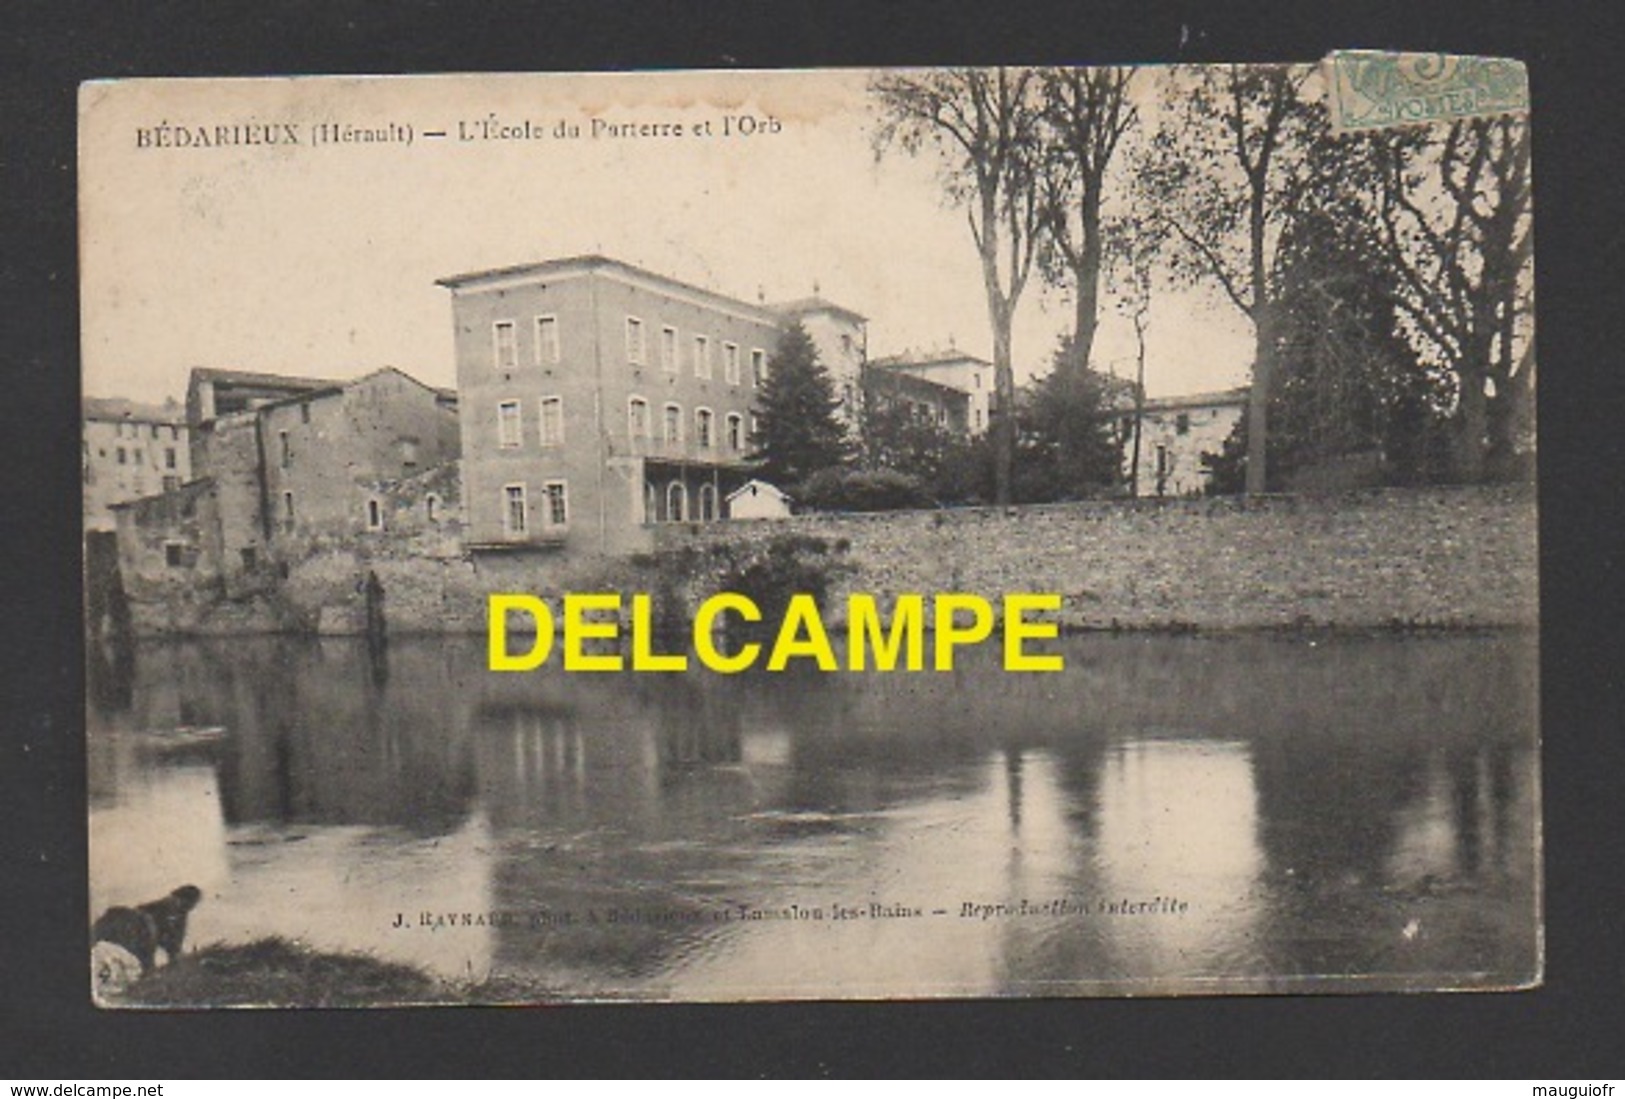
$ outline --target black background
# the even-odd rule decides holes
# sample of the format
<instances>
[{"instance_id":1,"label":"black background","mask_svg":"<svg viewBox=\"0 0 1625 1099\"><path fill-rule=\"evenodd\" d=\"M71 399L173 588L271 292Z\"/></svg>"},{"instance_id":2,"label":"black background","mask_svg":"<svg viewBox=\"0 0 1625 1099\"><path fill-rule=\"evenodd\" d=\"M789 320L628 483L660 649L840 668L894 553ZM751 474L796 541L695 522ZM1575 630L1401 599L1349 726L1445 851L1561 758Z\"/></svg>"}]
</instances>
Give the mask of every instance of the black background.
<instances>
[{"instance_id":1,"label":"black background","mask_svg":"<svg viewBox=\"0 0 1625 1099\"><path fill-rule=\"evenodd\" d=\"M1625 964L1622 960L1621 696L1622 430L1620 155L1625 38L1618 4L1244 4L786 3L263 3L7 4L0 16L0 280L0 370L4 370L0 515L5 583L0 734L0 1078L50 1080L267 1076L654 1075L1517 1076L1569 1081L1621 1074ZM1534 103L1540 375L1543 707L1548 926L1547 986L1524 994L1225 999L596 1007L343 1012L100 1013L88 1004L79 552L75 92L81 79L142 76L926 64L1311 60L1352 46L1507 55L1529 62Z\"/></svg>"}]
</instances>

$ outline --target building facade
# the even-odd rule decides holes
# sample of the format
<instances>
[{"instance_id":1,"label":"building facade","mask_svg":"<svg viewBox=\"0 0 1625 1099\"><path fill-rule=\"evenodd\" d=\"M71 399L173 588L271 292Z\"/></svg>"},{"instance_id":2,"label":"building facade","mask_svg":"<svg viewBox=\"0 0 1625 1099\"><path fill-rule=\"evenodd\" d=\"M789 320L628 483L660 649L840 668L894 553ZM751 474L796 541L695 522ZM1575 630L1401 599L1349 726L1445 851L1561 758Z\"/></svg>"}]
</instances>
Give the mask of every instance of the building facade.
<instances>
[{"instance_id":1,"label":"building facade","mask_svg":"<svg viewBox=\"0 0 1625 1099\"><path fill-rule=\"evenodd\" d=\"M890 374L918 378L943 389L963 394L963 427L957 430L969 437L979 437L989 429L989 419L994 402L993 363L951 347L946 350L921 353L906 353L873 360L869 365L870 389L883 392L883 375ZM949 402L944 398L932 403L946 408Z\"/></svg>"},{"instance_id":2,"label":"building facade","mask_svg":"<svg viewBox=\"0 0 1625 1099\"><path fill-rule=\"evenodd\" d=\"M600 256L582 256L448 277L438 282L452 292L468 544L474 551L541 550L618 554L650 549L652 523L724 519L727 495L749 479L753 405L784 327L796 319L807 325L823 355L853 355L851 377L861 368L863 318L821 300L774 307L732 298Z\"/></svg>"},{"instance_id":3,"label":"building facade","mask_svg":"<svg viewBox=\"0 0 1625 1099\"><path fill-rule=\"evenodd\" d=\"M85 398L82 405L83 426L82 451L83 524L86 531L114 531L116 522L113 505L179 487L191 478L192 460L188 429L180 405L172 400L161 406L114 398Z\"/></svg>"},{"instance_id":4,"label":"building facade","mask_svg":"<svg viewBox=\"0 0 1625 1099\"><path fill-rule=\"evenodd\" d=\"M195 370L187 395L197 468L213 485L212 507L219 527L217 572L229 577L314 550L322 544L372 538L385 541L402 521L402 486L422 486L421 499L414 502L426 522L461 531L456 478L432 478L431 472L456 462L460 446L455 395L426 385L396 368L385 368L347 382Z\"/></svg>"},{"instance_id":5,"label":"building facade","mask_svg":"<svg viewBox=\"0 0 1625 1099\"><path fill-rule=\"evenodd\" d=\"M864 372L863 399L871 413L898 410L915 419L935 424L944 431L961 439L972 436L972 395L958 388L906 372L878 367L872 367Z\"/></svg>"},{"instance_id":6,"label":"building facade","mask_svg":"<svg viewBox=\"0 0 1625 1099\"><path fill-rule=\"evenodd\" d=\"M816 295L807 298L773 304L767 307L779 316L782 325L800 322L808 333L821 363L829 374L840 403L838 413L852 438L857 438L861 428L864 377L867 363L867 317Z\"/></svg>"},{"instance_id":7,"label":"building facade","mask_svg":"<svg viewBox=\"0 0 1625 1099\"><path fill-rule=\"evenodd\" d=\"M1202 496L1211 480L1202 461L1204 454L1217 454L1245 413L1248 396L1247 386L1223 391L1145 400L1139 419L1140 440L1138 469L1133 468L1133 408L1123 414L1125 472L1139 497Z\"/></svg>"}]
</instances>

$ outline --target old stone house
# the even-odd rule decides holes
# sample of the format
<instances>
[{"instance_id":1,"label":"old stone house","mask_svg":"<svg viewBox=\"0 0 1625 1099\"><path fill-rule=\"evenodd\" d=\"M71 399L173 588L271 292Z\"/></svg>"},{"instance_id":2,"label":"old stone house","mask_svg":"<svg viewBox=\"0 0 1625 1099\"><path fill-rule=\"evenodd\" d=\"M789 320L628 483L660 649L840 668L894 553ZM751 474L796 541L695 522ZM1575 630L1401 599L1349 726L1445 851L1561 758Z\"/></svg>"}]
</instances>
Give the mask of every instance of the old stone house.
<instances>
[{"instance_id":1,"label":"old stone house","mask_svg":"<svg viewBox=\"0 0 1625 1099\"><path fill-rule=\"evenodd\" d=\"M115 398L85 398L82 402L82 493L83 521L85 531L112 532L115 527L114 505L177 487L191 478L192 468L188 428L180 405L172 400L162 406Z\"/></svg>"},{"instance_id":2,"label":"old stone house","mask_svg":"<svg viewBox=\"0 0 1625 1099\"><path fill-rule=\"evenodd\" d=\"M1171 497L1202 495L1210 480L1203 463L1204 454L1217 454L1246 411L1248 388L1244 387L1182 396L1145 399L1140 416L1139 467L1133 469L1133 418L1132 399L1118 402L1122 408L1125 477L1136 486L1138 496Z\"/></svg>"},{"instance_id":3,"label":"old stone house","mask_svg":"<svg viewBox=\"0 0 1625 1099\"><path fill-rule=\"evenodd\" d=\"M919 353L907 353L871 360L866 371L866 389L881 399L907 400L919 406L923 414L935 417L941 425L965 437L977 437L988 431L994 402L994 368L992 362L951 347L946 349ZM909 385L909 378L925 382L929 387Z\"/></svg>"},{"instance_id":4,"label":"old stone house","mask_svg":"<svg viewBox=\"0 0 1625 1099\"><path fill-rule=\"evenodd\" d=\"M120 567L131 590L158 590L178 584L233 586L321 550L349 545L435 554L460 550L461 503L455 397L393 368L385 368L345 382L210 370L194 371L188 394L193 459L201 476L166 493L135 501L118 509Z\"/></svg>"}]
</instances>

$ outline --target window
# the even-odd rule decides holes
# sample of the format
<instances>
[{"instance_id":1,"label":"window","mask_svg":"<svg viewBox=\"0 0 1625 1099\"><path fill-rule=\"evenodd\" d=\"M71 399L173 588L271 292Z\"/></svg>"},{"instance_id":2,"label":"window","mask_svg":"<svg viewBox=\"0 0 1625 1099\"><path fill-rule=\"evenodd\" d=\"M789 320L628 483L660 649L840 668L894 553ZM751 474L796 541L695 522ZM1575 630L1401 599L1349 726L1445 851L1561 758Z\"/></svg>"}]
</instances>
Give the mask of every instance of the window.
<instances>
[{"instance_id":1,"label":"window","mask_svg":"<svg viewBox=\"0 0 1625 1099\"><path fill-rule=\"evenodd\" d=\"M564 439L563 402L562 397L552 396L541 398L540 444L545 447L562 445Z\"/></svg>"},{"instance_id":2,"label":"window","mask_svg":"<svg viewBox=\"0 0 1625 1099\"><path fill-rule=\"evenodd\" d=\"M117 447L117 463L123 465L127 463L127 453L125 447Z\"/></svg>"},{"instance_id":3,"label":"window","mask_svg":"<svg viewBox=\"0 0 1625 1099\"><path fill-rule=\"evenodd\" d=\"M655 486L651 482L646 482L644 488L644 506L643 523L654 523L658 516L657 504L658 496Z\"/></svg>"},{"instance_id":4,"label":"window","mask_svg":"<svg viewBox=\"0 0 1625 1099\"><path fill-rule=\"evenodd\" d=\"M441 501L437 494L431 493L425 497L425 520L432 524L439 522L439 514Z\"/></svg>"},{"instance_id":5,"label":"window","mask_svg":"<svg viewBox=\"0 0 1625 1099\"><path fill-rule=\"evenodd\" d=\"M159 428L157 424L151 424L149 427L149 433L151 438L156 439L159 437Z\"/></svg>"},{"instance_id":6,"label":"window","mask_svg":"<svg viewBox=\"0 0 1625 1099\"><path fill-rule=\"evenodd\" d=\"M753 349L751 353L751 387L759 387L765 382L766 374L766 353L761 349Z\"/></svg>"},{"instance_id":7,"label":"window","mask_svg":"<svg viewBox=\"0 0 1625 1099\"><path fill-rule=\"evenodd\" d=\"M177 469L177 452L175 447L166 447L164 456L165 468L172 470Z\"/></svg>"},{"instance_id":8,"label":"window","mask_svg":"<svg viewBox=\"0 0 1625 1099\"><path fill-rule=\"evenodd\" d=\"M754 411L749 414L749 441L753 443L757 442L761 436L760 416Z\"/></svg>"},{"instance_id":9,"label":"window","mask_svg":"<svg viewBox=\"0 0 1625 1099\"><path fill-rule=\"evenodd\" d=\"M292 530L296 518L294 493L286 490L283 494L283 518L286 529Z\"/></svg>"},{"instance_id":10,"label":"window","mask_svg":"<svg viewBox=\"0 0 1625 1099\"><path fill-rule=\"evenodd\" d=\"M504 513L504 532L510 536L524 534L526 530L526 507L525 488L523 484L510 484L503 487Z\"/></svg>"},{"instance_id":11,"label":"window","mask_svg":"<svg viewBox=\"0 0 1625 1099\"><path fill-rule=\"evenodd\" d=\"M165 558L167 567L175 568L184 567L185 563L184 545L180 543L170 542L165 544Z\"/></svg>"},{"instance_id":12,"label":"window","mask_svg":"<svg viewBox=\"0 0 1625 1099\"><path fill-rule=\"evenodd\" d=\"M841 336L841 345L843 354L847 356L851 356L853 349L853 341L850 334L843 333Z\"/></svg>"},{"instance_id":13,"label":"window","mask_svg":"<svg viewBox=\"0 0 1625 1099\"><path fill-rule=\"evenodd\" d=\"M707 483L700 487L698 495L698 519L703 522L709 522L717 520L717 491L715 485Z\"/></svg>"},{"instance_id":14,"label":"window","mask_svg":"<svg viewBox=\"0 0 1625 1099\"><path fill-rule=\"evenodd\" d=\"M517 365L517 350L515 324L511 321L496 321L493 326L494 334L495 365L498 370L514 370Z\"/></svg>"},{"instance_id":15,"label":"window","mask_svg":"<svg viewBox=\"0 0 1625 1099\"><path fill-rule=\"evenodd\" d=\"M983 412L981 408L976 408L973 413L974 423L975 429L980 430L983 426Z\"/></svg>"},{"instance_id":16,"label":"window","mask_svg":"<svg viewBox=\"0 0 1625 1099\"><path fill-rule=\"evenodd\" d=\"M667 518L669 522L682 522L685 517L686 492L681 482L674 481L669 484L667 491Z\"/></svg>"},{"instance_id":17,"label":"window","mask_svg":"<svg viewBox=\"0 0 1625 1099\"><path fill-rule=\"evenodd\" d=\"M141 448L133 448L131 452L131 457L132 463L139 466L143 464L144 458Z\"/></svg>"},{"instance_id":18,"label":"window","mask_svg":"<svg viewBox=\"0 0 1625 1099\"><path fill-rule=\"evenodd\" d=\"M292 452L289 434L286 430L278 431L279 447L279 459L281 468L286 469L291 467Z\"/></svg>"},{"instance_id":19,"label":"window","mask_svg":"<svg viewBox=\"0 0 1625 1099\"><path fill-rule=\"evenodd\" d=\"M706 408L698 408L696 412L696 444L702 448L709 448L713 446L713 414L711 410Z\"/></svg>"},{"instance_id":20,"label":"window","mask_svg":"<svg viewBox=\"0 0 1625 1099\"><path fill-rule=\"evenodd\" d=\"M404 473L409 474L418 467L418 442L414 439L400 439L398 443L400 458Z\"/></svg>"},{"instance_id":21,"label":"window","mask_svg":"<svg viewBox=\"0 0 1625 1099\"><path fill-rule=\"evenodd\" d=\"M257 547L249 546L240 548L240 555L243 569L248 570L253 570L257 565Z\"/></svg>"},{"instance_id":22,"label":"window","mask_svg":"<svg viewBox=\"0 0 1625 1099\"><path fill-rule=\"evenodd\" d=\"M367 504L367 525L369 530L376 531L382 529L382 518L380 505L378 499L368 499Z\"/></svg>"},{"instance_id":23,"label":"window","mask_svg":"<svg viewBox=\"0 0 1625 1099\"><path fill-rule=\"evenodd\" d=\"M693 373L695 377L709 379L712 374L712 369L709 351L709 337L702 335L695 335L693 343Z\"/></svg>"},{"instance_id":24,"label":"window","mask_svg":"<svg viewBox=\"0 0 1625 1099\"><path fill-rule=\"evenodd\" d=\"M549 481L544 484L545 504L544 518L547 525L555 527L565 527L568 523L567 496L566 481Z\"/></svg>"},{"instance_id":25,"label":"window","mask_svg":"<svg viewBox=\"0 0 1625 1099\"><path fill-rule=\"evenodd\" d=\"M518 448L522 441L522 428L520 402L513 400L500 402L498 407L499 419L499 447L504 448Z\"/></svg>"},{"instance_id":26,"label":"window","mask_svg":"<svg viewBox=\"0 0 1625 1099\"><path fill-rule=\"evenodd\" d=\"M628 316L626 320L625 339L628 362L637 365L641 365L645 362L646 350L644 333L642 321L635 317Z\"/></svg>"},{"instance_id":27,"label":"window","mask_svg":"<svg viewBox=\"0 0 1625 1099\"><path fill-rule=\"evenodd\" d=\"M1159 478L1166 476L1170 467L1168 446L1159 443L1156 448L1156 473Z\"/></svg>"},{"instance_id":28,"label":"window","mask_svg":"<svg viewBox=\"0 0 1625 1099\"><path fill-rule=\"evenodd\" d=\"M729 342L723 344L725 375L725 380L731 384L738 384L740 380L740 368L739 345Z\"/></svg>"},{"instance_id":29,"label":"window","mask_svg":"<svg viewBox=\"0 0 1625 1099\"><path fill-rule=\"evenodd\" d=\"M726 440L728 449L733 452L739 452L743 450L744 442L743 419L738 413L729 413L726 418Z\"/></svg>"},{"instance_id":30,"label":"window","mask_svg":"<svg viewBox=\"0 0 1625 1099\"><path fill-rule=\"evenodd\" d=\"M1190 417L1188 413L1181 413L1177 415L1175 426L1177 434L1182 435L1189 433L1190 423Z\"/></svg>"},{"instance_id":31,"label":"window","mask_svg":"<svg viewBox=\"0 0 1625 1099\"><path fill-rule=\"evenodd\" d=\"M162 478L162 483L163 491L170 492L178 490L182 480L177 476L169 475Z\"/></svg>"},{"instance_id":32,"label":"window","mask_svg":"<svg viewBox=\"0 0 1625 1099\"><path fill-rule=\"evenodd\" d=\"M536 355L538 365L557 364L561 358L558 322L556 316L537 316L535 321L536 329Z\"/></svg>"},{"instance_id":33,"label":"window","mask_svg":"<svg viewBox=\"0 0 1625 1099\"><path fill-rule=\"evenodd\" d=\"M675 374L679 370L678 355L678 334L677 329L671 326L664 326L662 330L660 349L661 366L664 371Z\"/></svg>"},{"instance_id":34,"label":"window","mask_svg":"<svg viewBox=\"0 0 1625 1099\"><path fill-rule=\"evenodd\" d=\"M664 409L663 436L664 442L668 444L680 444L683 438L682 425L682 414L680 406L676 404L667 404Z\"/></svg>"},{"instance_id":35,"label":"window","mask_svg":"<svg viewBox=\"0 0 1625 1099\"><path fill-rule=\"evenodd\" d=\"M640 397L633 396L628 400L628 435L631 440L648 440L650 433L649 406L647 401Z\"/></svg>"}]
</instances>

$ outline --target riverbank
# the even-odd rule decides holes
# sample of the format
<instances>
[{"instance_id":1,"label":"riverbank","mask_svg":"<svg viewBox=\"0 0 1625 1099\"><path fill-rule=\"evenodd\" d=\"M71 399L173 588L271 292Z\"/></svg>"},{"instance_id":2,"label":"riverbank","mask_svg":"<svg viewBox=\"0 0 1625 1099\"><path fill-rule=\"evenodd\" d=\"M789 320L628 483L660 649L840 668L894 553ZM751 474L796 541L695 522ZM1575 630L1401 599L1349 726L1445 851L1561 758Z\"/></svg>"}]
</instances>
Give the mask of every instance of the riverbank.
<instances>
[{"instance_id":1,"label":"riverbank","mask_svg":"<svg viewBox=\"0 0 1625 1099\"><path fill-rule=\"evenodd\" d=\"M286 575L255 594L211 601L192 593L130 591L132 619L139 635L360 634L366 624L360 579L374 574L382 586L390 634L481 633L491 592L529 592L551 597L566 591L650 592L679 621L717 591L751 590L750 585L821 591L835 626L852 592L872 594L884 609L904 593L964 592L996 601L1008 592L1059 592L1062 630L1184 632L1289 629L1454 629L1534 625L1538 620L1537 506L1532 489L1516 486L1461 486L1243 498L1113 500L1006 508L961 508L659 526L654 551L634 558L605 559L564 553L378 557L362 545L335 547L290 564Z\"/></svg>"},{"instance_id":2,"label":"riverbank","mask_svg":"<svg viewBox=\"0 0 1625 1099\"><path fill-rule=\"evenodd\" d=\"M239 945L214 944L186 954L171 964L155 969L131 985L123 994L108 998L101 1006L139 1008L297 1007L357 1007L519 1002L534 1002L545 997L535 990L512 987L504 981L450 982L407 964L384 961L368 954L321 951L285 938L270 937Z\"/></svg>"}]
</instances>

